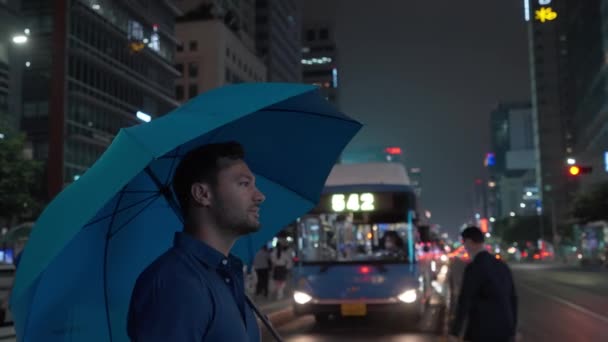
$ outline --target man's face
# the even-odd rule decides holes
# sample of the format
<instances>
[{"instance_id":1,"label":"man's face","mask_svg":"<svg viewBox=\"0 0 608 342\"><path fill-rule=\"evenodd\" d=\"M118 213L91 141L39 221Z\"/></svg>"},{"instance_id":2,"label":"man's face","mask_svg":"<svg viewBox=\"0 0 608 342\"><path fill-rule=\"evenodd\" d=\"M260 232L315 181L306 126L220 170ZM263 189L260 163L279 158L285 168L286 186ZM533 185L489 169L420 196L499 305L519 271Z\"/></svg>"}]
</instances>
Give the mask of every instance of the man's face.
<instances>
[{"instance_id":1,"label":"man's face","mask_svg":"<svg viewBox=\"0 0 608 342\"><path fill-rule=\"evenodd\" d=\"M259 213L259 206L265 200L265 196L257 189L255 182L255 177L244 161L239 160L237 161L227 161L228 165L221 169L217 176L217 182L213 189L213 197L211 207L212 211L221 227L231 230L240 235L256 232L260 228Z\"/></svg>"},{"instance_id":2,"label":"man's face","mask_svg":"<svg viewBox=\"0 0 608 342\"><path fill-rule=\"evenodd\" d=\"M472 241L471 239L464 239L463 242L465 248L467 252L471 255L475 254L479 249L480 248L480 244Z\"/></svg>"}]
</instances>

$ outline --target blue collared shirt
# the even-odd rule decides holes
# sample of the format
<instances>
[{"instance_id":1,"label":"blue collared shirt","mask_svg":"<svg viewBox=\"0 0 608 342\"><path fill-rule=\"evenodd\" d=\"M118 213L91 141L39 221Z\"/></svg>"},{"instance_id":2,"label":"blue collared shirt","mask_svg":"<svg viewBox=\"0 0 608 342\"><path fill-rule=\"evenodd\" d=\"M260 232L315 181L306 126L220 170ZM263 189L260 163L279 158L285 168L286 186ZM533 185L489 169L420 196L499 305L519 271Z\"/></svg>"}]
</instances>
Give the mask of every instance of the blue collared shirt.
<instances>
[{"instance_id":1,"label":"blue collared shirt","mask_svg":"<svg viewBox=\"0 0 608 342\"><path fill-rule=\"evenodd\" d=\"M218 251L185 233L176 233L173 247L148 266L137 279L131 299L128 317L128 335L133 342L171 341L176 342L227 341L260 342L260 332L254 313L247 303L244 290L243 264L239 259L231 255L227 258Z\"/></svg>"}]
</instances>

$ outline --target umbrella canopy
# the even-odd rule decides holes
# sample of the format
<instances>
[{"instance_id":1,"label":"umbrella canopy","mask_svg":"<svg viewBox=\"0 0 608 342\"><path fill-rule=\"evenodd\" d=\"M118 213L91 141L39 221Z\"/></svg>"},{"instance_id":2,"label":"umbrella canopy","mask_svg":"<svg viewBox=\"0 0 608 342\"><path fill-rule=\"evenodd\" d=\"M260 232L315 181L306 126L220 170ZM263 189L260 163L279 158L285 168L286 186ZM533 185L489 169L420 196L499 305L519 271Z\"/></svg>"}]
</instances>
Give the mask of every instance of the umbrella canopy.
<instances>
[{"instance_id":1,"label":"umbrella canopy","mask_svg":"<svg viewBox=\"0 0 608 342\"><path fill-rule=\"evenodd\" d=\"M182 229L181 215L171 185L173 173L180 160L188 151L208 143L237 140L245 147L246 161L256 176L259 189L267 195L260 211L261 230L256 233L239 239L232 251L248 263L258 248L294 219L312 209L317 203L326 178L342 150L361 127L359 123L338 112L319 95L316 87L292 84L261 83L229 86L200 95L167 115L147 123L121 130L104 154L79 180L69 186L49 204L36 223L22 257L11 298L11 305L18 337L22 341L127 341L126 320L131 292L137 277L144 268L171 246L174 233Z\"/></svg>"}]
</instances>

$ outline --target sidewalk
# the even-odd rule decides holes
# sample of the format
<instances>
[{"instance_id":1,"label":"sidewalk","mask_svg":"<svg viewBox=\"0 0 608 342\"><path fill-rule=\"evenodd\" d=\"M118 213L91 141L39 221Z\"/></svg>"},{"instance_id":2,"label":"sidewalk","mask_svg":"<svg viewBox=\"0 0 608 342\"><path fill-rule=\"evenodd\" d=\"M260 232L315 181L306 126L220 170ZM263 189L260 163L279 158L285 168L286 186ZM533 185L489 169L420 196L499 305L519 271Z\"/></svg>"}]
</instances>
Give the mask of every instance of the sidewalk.
<instances>
[{"instance_id":1,"label":"sidewalk","mask_svg":"<svg viewBox=\"0 0 608 342\"><path fill-rule=\"evenodd\" d=\"M5 326L0 326L0 342L14 342L16 341L16 337L15 332L13 325L9 325Z\"/></svg>"},{"instance_id":2,"label":"sidewalk","mask_svg":"<svg viewBox=\"0 0 608 342\"><path fill-rule=\"evenodd\" d=\"M251 296L252 300L263 314L266 315L269 320L275 328L284 324L291 320L294 316L292 304L293 303L291 291L285 291L285 297L281 300L276 300L273 296L267 299L263 297L254 298L256 296ZM258 318L258 322L261 328L265 329L263 324Z\"/></svg>"}]
</instances>

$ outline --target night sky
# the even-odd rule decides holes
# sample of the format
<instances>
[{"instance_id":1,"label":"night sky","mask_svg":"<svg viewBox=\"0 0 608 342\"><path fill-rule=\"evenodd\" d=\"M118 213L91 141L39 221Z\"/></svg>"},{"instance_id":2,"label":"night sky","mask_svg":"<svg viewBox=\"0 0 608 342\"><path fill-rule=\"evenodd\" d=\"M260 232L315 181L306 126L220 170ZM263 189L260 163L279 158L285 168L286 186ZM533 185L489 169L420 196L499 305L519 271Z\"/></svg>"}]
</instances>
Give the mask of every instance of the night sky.
<instances>
[{"instance_id":1,"label":"night sky","mask_svg":"<svg viewBox=\"0 0 608 342\"><path fill-rule=\"evenodd\" d=\"M490 148L489 115L499 102L529 100L530 94L526 24L521 0L375 0L342 0L336 3L336 38L338 47L340 75L340 106L344 112L363 122L365 126L348 149L374 145L397 145L403 148L407 167L420 166L423 172L423 206L433 213L432 221L441 225L453 237L460 225L472 216L471 199L474 180L484 175L483 158ZM308 11L322 11L327 0L315 5L309 4Z\"/></svg>"}]
</instances>

